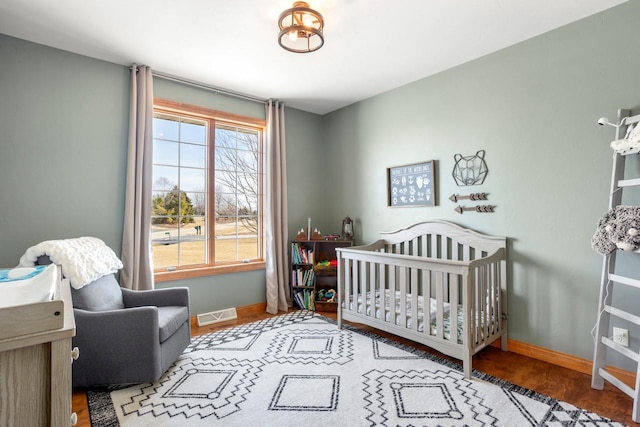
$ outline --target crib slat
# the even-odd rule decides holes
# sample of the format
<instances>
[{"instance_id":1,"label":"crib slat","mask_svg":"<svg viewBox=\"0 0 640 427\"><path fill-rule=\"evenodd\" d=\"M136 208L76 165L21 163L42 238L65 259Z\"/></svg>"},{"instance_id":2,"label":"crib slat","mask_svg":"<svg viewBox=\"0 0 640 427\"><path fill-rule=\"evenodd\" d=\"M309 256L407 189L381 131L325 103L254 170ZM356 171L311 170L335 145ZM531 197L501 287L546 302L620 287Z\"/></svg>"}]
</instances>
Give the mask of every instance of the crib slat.
<instances>
[{"instance_id":1,"label":"crib slat","mask_svg":"<svg viewBox=\"0 0 640 427\"><path fill-rule=\"evenodd\" d=\"M484 341L486 342L492 333L491 328L490 316L491 298L490 265L485 265L482 270L483 272L484 294L483 292L482 306L484 333Z\"/></svg>"},{"instance_id":2,"label":"crib slat","mask_svg":"<svg viewBox=\"0 0 640 427\"><path fill-rule=\"evenodd\" d=\"M497 332L496 331L493 313L495 308L494 278L493 269L493 264L487 264L487 297L485 305L487 324L487 335L490 337Z\"/></svg>"},{"instance_id":3,"label":"crib slat","mask_svg":"<svg viewBox=\"0 0 640 427\"><path fill-rule=\"evenodd\" d=\"M428 249L429 235L423 235L421 239L421 245L420 256L424 257L428 257Z\"/></svg>"},{"instance_id":4,"label":"crib slat","mask_svg":"<svg viewBox=\"0 0 640 427\"><path fill-rule=\"evenodd\" d=\"M456 343L458 342L458 279L459 275L449 274L455 278L454 282L451 286L449 303L450 303L449 315L450 333L450 338L451 342Z\"/></svg>"},{"instance_id":5,"label":"crib slat","mask_svg":"<svg viewBox=\"0 0 640 427\"><path fill-rule=\"evenodd\" d=\"M353 301L350 296L351 280L352 269L353 261L350 259L343 259L342 262L344 265L344 277L342 291L342 298L345 298L342 302L344 308L345 306L345 310L351 310L350 305L351 303L354 311L357 309L357 301Z\"/></svg>"},{"instance_id":6,"label":"crib slat","mask_svg":"<svg viewBox=\"0 0 640 427\"><path fill-rule=\"evenodd\" d=\"M499 310L497 314L496 312L497 320L495 320L499 323L501 332L502 334L506 334L506 320L503 323L503 315L505 320L508 318L508 308L507 293L506 285L507 287L506 270L504 262L496 262L497 268L497 276L498 298ZM506 349L506 335L504 335L504 345L503 349L507 350Z\"/></svg>"},{"instance_id":7,"label":"crib slat","mask_svg":"<svg viewBox=\"0 0 640 427\"><path fill-rule=\"evenodd\" d=\"M359 263L360 265L360 286L359 297L362 301L362 308L361 313L366 316L368 309L368 302L367 298L368 286L368 266L369 262L363 261Z\"/></svg>"},{"instance_id":8,"label":"crib slat","mask_svg":"<svg viewBox=\"0 0 640 427\"><path fill-rule=\"evenodd\" d=\"M468 316L467 323L469 326L469 339L471 340L469 345L477 345L477 320L475 304L476 304L476 292L477 286L476 269L470 269L470 275L468 281L468 289L467 293L468 297L466 307L467 305L466 313Z\"/></svg>"},{"instance_id":9,"label":"crib slat","mask_svg":"<svg viewBox=\"0 0 640 427\"><path fill-rule=\"evenodd\" d=\"M343 280L341 289L342 293L342 297L344 298L344 302L348 309L351 277L350 278L352 260L346 258L341 261L343 268Z\"/></svg>"},{"instance_id":10,"label":"crib slat","mask_svg":"<svg viewBox=\"0 0 640 427\"><path fill-rule=\"evenodd\" d=\"M484 317L484 307L486 303L483 298L486 296L485 283L484 266L481 266L478 270L478 280L477 301L476 310L477 310L479 333L478 344L482 344L484 342L486 334L486 323Z\"/></svg>"},{"instance_id":11,"label":"crib slat","mask_svg":"<svg viewBox=\"0 0 640 427\"><path fill-rule=\"evenodd\" d=\"M499 312L497 304L497 300L498 290L496 286L497 279L496 272L496 264L492 262L489 266L489 282L491 287L490 292L490 297L491 303L489 309L489 316L491 327L491 335L495 334L499 332L498 328L499 322L499 315L497 316L495 315Z\"/></svg>"},{"instance_id":12,"label":"crib slat","mask_svg":"<svg viewBox=\"0 0 640 427\"><path fill-rule=\"evenodd\" d=\"M411 301L411 309L412 329L416 331L418 330L419 321L418 316L418 302L419 298L418 293L419 282L418 281L419 273L418 269L412 268L411 271L410 281Z\"/></svg>"},{"instance_id":13,"label":"crib slat","mask_svg":"<svg viewBox=\"0 0 640 427\"><path fill-rule=\"evenodd\" d=\"M407 306L406 302L407 292L406 285L407 287L408 268L404 267L405 268L398 268L399 278L398 282L400 295L400 313L399 324L403 327L407 326Z\"/></svg>"},{"instance_id":14,"label":"crib slat","mask_svg":"<svg viewBox=\"0 0 640 427\"><path fill-rule=\"evenodd\" d=\"M431 301L432 295L431 282L432 284L431 275L431 270L426 270L425 268L422 272L424 282L423 285L423 299L424 309L422 313L423 334L430 335L431 321L430 323L431 315Z\"/></svg>"},{"instance_id":15,"label":"crib slat","mask_svg":"<svg viewBox=\"0 0 640 427\"><path fill-rule=\"evenodd\" d=\"M366 295L368 299L368 304L370 312L370 316L375 318L376 302L375 296L380 283L379 278L377 275L376 263L369 263L369 272L368 291Z\"/></svg>"},{"instance_id":16,"label":"crib slat","mask_svg":"<svg viewBox=\"0 0 640 427\"><path fill-rule=\"evenodd\" d=\"M464 347L468 348L472 346L473 323L472 316L470 316L470 301L472 300L471 293L471 284L473 280L473 270L471 269L462 273L462 307L463 336L462 338Z\"/></svg>"},{"instance_id":17,"label":"crib slat","mask_svg":"<svg viewBox=\"0 0 640 427\"><path fill-rule=\"evenodd\" d=\"M360 288L359 295L363 303L362 315L371 316L371 313L374 308L371 304L375 301L369 294L371 291L371 263L368 261L361 261L361 264L359 274Z\"/></svg>"},{"instance_id":18,"label":"crib slat","mask_svg":"<svg viewBox=\"0 0 640 427\"><path fill-rule=\"evenodd\" d=\"M358 302L358 290L360 282L359 279L359 272L361 264L361 261L357 260L354 260L353 268L352 269L353 281L351 289L351 298L354 303L354 311L358 312L363 309L361 307L361 304L356 303Z\"/></svg>"},{"instance_id":19,"label":"crib slat","mask_svg":"<svg viewBox=\"0 0 640 427\"><path fill-rule=\"evenodd\" d=\"M479 345L482 340L483 333L482 329L483 325L480 314L481 289L481 283L482 277L481 273L480 268L477 268L475 272L475 280L474 293L473 314L476 324L476 337L473 345Z\"/></svg>"},{"instance_id":20,"label":"crib slat","mask_svg":"<svg viewBox=\"0 0 640 427\"><path fill-rule=\"evenodd\" d=\"M499 332L503 332L502 314L503 316L503 307L506 307L506 303L503 301L502 286L502 265L498 260L495 264L496 271L495 274L496 298L497 302L496 303L497 307L494 313L494 321L496 325Z\"/></svg>"},{"instance_id":21,"label":"crib slat","mask_svg":"<svg viewBox=\"0 0 640 427\"><path fill-rule=\"evenodd\" d=\"M387 303L386 300L386 295L384 287L386 282L388 284L388 279L386 271L388 267L384 264L380 263L379 266L380 281L379 285L376 290L379 292L379 314L376 314L376 318L380 320L385 321L385 308Z\"/></svg>"},{"instance_id":22,"label":"crib slat","mask_svg":"<svg viewBox=\"0 0 640 427\"><path fill-rule=\"evenodd\" d=\"M338 328L342 329L343 325L343 318L342 320L343 308L348 311L349 307L344 305L347 304L343 290L344 282L344 258L343 260L342 255L338 250L337 263L337 286L338 296L337 301L338 305L337 310L337 322Z\"/></svg>"},{"instance_id":23,"label":"crib slat","mask_svg":"<svg viewBox=\"0 0 640 427\"><path fill-rule=\"evenodd\" d=\"M487 340L488 334L487 309L486 311L487 303L487 285L486 266L482 266L480 269L481 285L481 293L479 299L479 307L481 319L482 331L482 344Z\"/></svg>"},{"instance_id":24,"label":"crib slat","mask_svg":"<svg viewBox=\"0 0 640 427\"><path fill-rule=\"evenodd\" d=\"M485 327L484 326L485 334L485 343L492 334L491 327L490 314L491 312L489 308L490 304L488 304L491 298L490 266L489 265L483 266L484 284L483 304Z\"/></svg>"},{"instance_id":25,"label":"crib slat","mask_svg":"<svg viewBox=\"0 0 640 427\"><path fill-rule=\"evenodd\" d=\"M497 332L495 328L495 318L494 314L495 310L495 297L494 288L495 284L494 277L494 264L487 264L487 287L488 297L490 301L491 301L487 310L487 318L489 327L488 331L490 337L494 335Z\"/></svg>"},{"instance_id":26,"label":"crib slat","mask_svg":"<svg viewBox=\"0 0 640 427\"><path fill-rule=\"evenodd\" d=\"M440 272L435 272L436 302L436 336L440 338L444 338L443 328L444 324L443 319L443 313L444 309L443 302L443 289L444 273Z\"/></svg>"},{"instance_id":27,"label":"crib slat","mask_svg":"<svg viewBox=\"0 0 640 427\"><path fill-rule=\"evenodd\" d=\"M463 261L469 261L471 256L471 249L469 245L463 245Z\"/></svg>"},{"instance_id":28,"label":"crib slat","mask_svg":"<svg viewBox=\"0 0 640 427\"><path fill-rule=\"evenodd\" d=\"M385 311L389 311L388 318L388 322L395 325L396 323L396 316L397 314L395 296L396 296L397 282L397 267L393 266L389 266L389 285L388 306L385 306ZM384 316L387 318L387 315Z\"/></svg>"}]
</instances>

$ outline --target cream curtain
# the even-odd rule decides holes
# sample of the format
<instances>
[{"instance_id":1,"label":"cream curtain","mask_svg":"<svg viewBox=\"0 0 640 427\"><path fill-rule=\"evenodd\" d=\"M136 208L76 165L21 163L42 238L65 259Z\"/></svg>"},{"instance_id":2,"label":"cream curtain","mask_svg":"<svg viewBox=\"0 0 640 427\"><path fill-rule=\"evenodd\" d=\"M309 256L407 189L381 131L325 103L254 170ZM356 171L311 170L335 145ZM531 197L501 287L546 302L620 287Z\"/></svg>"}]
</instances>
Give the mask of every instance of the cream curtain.
<instances>
[{"instance_id":1,"label":"cream curtain","mask_svg":"<svg viewBox=\"0 0 640 427\"><path fill-rule=\"evenodd\" d=\"M284 108L284 104L278 101L268 100L266 104L266 145L265 155L266 195L265 199L266 249L266 282L267 313L276 314L279 310L287 311L290 303L290 296L288 282L289 275L288 268L288 247L287 189Z\"/></svg>"},{"instance_id":2,"label":"cream curtain","mask_svg":"<svg viewBox=\"0 0 640 427\"><path fill-rule=\"evenodd\" d=\"M120 283L122 287L137 290L148 290L154 288L153 266L150 227L152 176L153 144L152 128L153 106L153 86L151 69L146 66L133 65L131 69L131 86L127 166L125 206L121 258L124 266L120 275Z\"/></svg>"}]
</instances>

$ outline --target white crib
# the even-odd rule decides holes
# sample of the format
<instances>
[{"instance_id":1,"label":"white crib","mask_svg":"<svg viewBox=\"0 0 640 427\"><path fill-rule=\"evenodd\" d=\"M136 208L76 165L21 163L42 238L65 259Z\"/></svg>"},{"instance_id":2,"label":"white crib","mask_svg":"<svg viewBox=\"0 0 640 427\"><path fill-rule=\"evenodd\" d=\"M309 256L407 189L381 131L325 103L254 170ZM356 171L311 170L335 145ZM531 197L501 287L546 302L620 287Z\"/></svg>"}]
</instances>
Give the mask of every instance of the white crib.
<instances>
[{"instance_id":1,"label":"white crib","mask_svg":"<svg viewBox=\"0 0 640 427\"><path fill-rule=\"evenodd\" d=\"M336 249L338 254L338 326L342 328L343 320L364 324L421 343L449 356L462 360L464 373L467 378L471 377L472 355L501 337L501 348L507 351L507 291L506 268L506 238L488 236L446 221L426 221L397 231L381 233L381 239L369 245Z\"/></svg>"}]
</instances>

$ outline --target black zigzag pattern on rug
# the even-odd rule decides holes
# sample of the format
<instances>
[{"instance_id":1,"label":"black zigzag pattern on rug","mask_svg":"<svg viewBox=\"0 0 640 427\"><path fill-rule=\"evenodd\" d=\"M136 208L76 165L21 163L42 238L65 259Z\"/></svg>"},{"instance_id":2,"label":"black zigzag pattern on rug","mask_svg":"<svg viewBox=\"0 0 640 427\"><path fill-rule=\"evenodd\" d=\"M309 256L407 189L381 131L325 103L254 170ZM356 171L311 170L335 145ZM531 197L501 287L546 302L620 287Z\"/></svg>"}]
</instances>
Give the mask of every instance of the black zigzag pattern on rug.
<instances>
[{"instance_id":1,"label":"black zigzag pattern on rug","mask_svg":"<svg viewBox=\"0 0 640 427\"><path fill-rule=\"evenodd\" d=\"M135 414L139 416L152 412L155 418L164 415L171 417L182 416L186 419L194 418L203 419L211 417L222 419L240 410L241 403L245 401L261 372L264 363L258 360L241 360L231 359L217 360L198 358L193 358L179 364L166 375L162 377L159 383L146 384L139 388L139 392L131 396L126 404L121 405L121 410L124 415ZM191 391L189 386L193 379L203 379L208 388L204 390L200 388L197 392ZM145 406L140 403L151 400L164 388L169 389L161 394L163 399L152 406Z\"/></svg>"},{"instance_id":2,"label":"black zigzag pattern on rug","mask_svg":"<svg viewBox=\"0 0 640 427\"><path fill-rule=\"evenodd\" d=\"M337 329L329 331L325 330L298 329L294 331L284 331L273 339L264 357L265 361L269 363L294 364L324 364L328 365L335 364L343 365L353 360L353 344L351 334Z\"/></svg>"},{"instance_id":3,"label":"black zigzag pattern on rug","mask_svg":"<svg viewBox=\"0 0 640 427\"><path fill-rule=\"evenodd\" d=\"M326 327L337 323L312 312L299 311L199 337L191 346L204 352L183 355L158 383L141 385L109 394L110 390L88 393L93 427L118 427L118 415L126 418L126 425L136 425L141 421L176 426L195 421L196 425L210 425L217 420L223 425L244 426L245 416L256 413L255 398L262 395L262 411L271 411L252 420L269 422L278 419L278 425L296 425L299 420L320 421L325 417L338 417L339 423L350 420L368 425L385 425L401 427L432 426L486 426L509 425L509 419L518 419L518 425L545 426L621 426L600 416L476 371L472 382L465 379L460 365L415 348L347 325L341 330ZM403 361L423 359L439 364L427 368L417 360L401 368ZM487 394L486 387L500 386L502 396ZM352 400L355 390L360 390L359 404ZM378 361L373 365L363 365L366 359ZM359 366L367 366L359 373ZM311 418L300 418L315 413Z\"/></svg>"},{"instance_id":4,"label":"black zigzag pattern on rug","mask_svg":"<svg viewBox=\"0 0 640 427\"><path fill-rule=\"evenodd\" d=\"M411 426L414 419L424 419L465 420L465 426L490 426L497 425L498 419L491 415L491 409L484 404L484 400L478 393L472 381L464 381L463 376L459 371L453 371L449 369L439 369L434 371L374 370L363 375L367 403L366 408L369 414L366 418L373 425ZM415 396L416 392L422 396L419 406L405 402L405 396ZM396 405L388 405L391 400ZM472 420L478 424L471 424Z\"/></svg>"},{"instance_id":5,"label":"black zigzag pattern on rug","mask_svg":"<svg viewBox=\"0 0 640 427\"><path fill-rule=\"evenodd\" d=\"M314 318L314 313L310 311L304 311L300 310L291 312L280 316L266 319L207 334L192 338L190 345L185 350L182 354L187 354L195 351L206 350L215 350L217 346L249 337L253 337L252 343L259 334L265 331L283 327ZM244 350L250 348L249 344Z\"/></svg>"}]
</instances>

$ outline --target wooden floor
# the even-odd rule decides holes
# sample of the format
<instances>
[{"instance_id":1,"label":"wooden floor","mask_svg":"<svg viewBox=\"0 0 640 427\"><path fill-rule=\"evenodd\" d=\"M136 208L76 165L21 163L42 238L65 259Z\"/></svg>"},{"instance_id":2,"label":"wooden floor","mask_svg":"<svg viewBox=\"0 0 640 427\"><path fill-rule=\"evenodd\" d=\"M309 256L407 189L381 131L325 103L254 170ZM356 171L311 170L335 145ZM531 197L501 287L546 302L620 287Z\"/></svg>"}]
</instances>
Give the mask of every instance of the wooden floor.
<instances>
[{"instance_id":1,"label":"wooden floor","mask_svg":"<svg viewBox=\"0 0 640 427\"><path fill-rule=\"evenodd\" d=\"M603 392L590 388L591 376L578 372L509 352L504 352L497 348L488 347L473 357L473 368L518 385L575 405L616 421L633 426L640 426L631 420L632 399L606 382ZM193 327L191 332L194 336L270 317L272 316L263 312L258 314L244 315L236 320L203 327ZM90 427L86 394L83 390L75 390L73 397L73 409L78 415L77 427ZM446 357L419 344L361 325L355 325L378 334L432 353ZM335 319L335 313L320 313L322 314Z\"/></svg>"}]
</instances>

